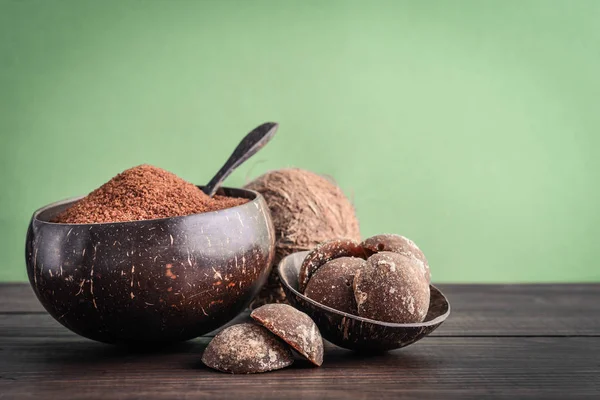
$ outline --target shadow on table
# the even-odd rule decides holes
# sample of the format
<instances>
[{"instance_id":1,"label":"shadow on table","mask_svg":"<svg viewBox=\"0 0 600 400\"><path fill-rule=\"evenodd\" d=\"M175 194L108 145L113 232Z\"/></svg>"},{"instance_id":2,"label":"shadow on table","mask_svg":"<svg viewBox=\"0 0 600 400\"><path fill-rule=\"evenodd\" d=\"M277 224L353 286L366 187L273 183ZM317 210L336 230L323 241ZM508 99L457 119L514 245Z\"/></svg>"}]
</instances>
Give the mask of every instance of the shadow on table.
<instances>
[{"instance_id":1,"label":"shadow on table","mask_svg":"<svg viewBox=\"0 0 600 400\"><path fill-rule=\"evenodd\" d=\"M79 366L93 366L103 369L107 368L122 370L129 368L146 368L150 365L170 365L174 368L203 370L219 373L205 366L201 360L202 354L207 344L212 338L202 337L185 342L163 345L116 346L83 340L75 341L50 341L40 344L36 351L38 357L42 358L45 364L66 368L70 370ZM428 357L427 353L410 351L406 349L398 350L387 353L370 354L358 353L340 348L327 343L325 347L324 364L320 367L316 367L299 355L295 353L295 361L293 365L285 370L297 371L301 370L303 374L318 375L330 369L342 369L347 368L372 371L381 368L387 368L392 367L396 370L415 370L436 368L440 366L440 360Z\"/></svg>"},{"instance_id":2,"label":"shadow on table","mask_svg":"<svg viewBox=\"0 0 600 400\"><path fill-rule=\"evenodd\" d=\"M132 346L112 345L88 341L66 342L58 341L46 342L41 345L42 349L38 353L45 361L52 364L73 365L79 364L83 365L100 364L123 360L135 360L152 359L176 356L182 354L201 354L208 341L200 338L188 341L174 344L152 345L147 344Z\"/></svg>"},{"instance_id":3,"label":"shadow on table","mask_svg":"<svg viewBox=\"0 0 600 400\"><path fill-rule=\"evenodd\" d=\"M399 350L386 353L370 354L358 353L340 348L332 345L328 345L325 350L324 361L322 367L317 367L294 351L294 363L283 370L293 373L300 370L303 374L318 375L325 372L330 369L343 369L347 367L355 370L358 365L360 369L367 368L371 371L381 368L388 368L392 365L395 370L428 369L438 367L440 363L439 360L433 360L423 354L417 354ZM223 374L208 367L202 363L200 356L189 361L184 367L209 371L218 374Z\"/></svg>"}]
</instances>

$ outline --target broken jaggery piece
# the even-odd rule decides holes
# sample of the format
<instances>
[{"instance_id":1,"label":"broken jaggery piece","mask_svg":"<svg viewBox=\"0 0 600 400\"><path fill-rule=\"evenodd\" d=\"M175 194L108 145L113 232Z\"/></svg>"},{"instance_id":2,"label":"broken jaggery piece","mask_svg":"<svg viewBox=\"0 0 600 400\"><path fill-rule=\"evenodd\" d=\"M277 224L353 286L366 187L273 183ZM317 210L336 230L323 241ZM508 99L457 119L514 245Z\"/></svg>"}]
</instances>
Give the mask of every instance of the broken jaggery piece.
<instances>
[{"instance_id":1,"label":"broken jaggery piece","mask_svg":"<svg viewBox=\"0 0 600 400\"><path fill-rule=\"evenodd\" d=\"M320 366L323 361L323 341L319 329L311 318L306 314L289 305L283 304L267 304L256 309L251 313L251 317L265 327L270 331L282 339L315 365Z\"/></svg>"},{"instance_id":2,"label":"broken jaggery piece","mask_svg":"<svg viewBox=\"0 0 600 400\"><path fill-rule=\"evenodd\" d=\"M248 323L244 323L231 326L218 333L207 346L202 357L203 363L209 367L224 372L238 374L246 374L266 372L287 367L293 363L293 356L288 346L276 336L264 327Z\"/></svg>"}]
</instances>

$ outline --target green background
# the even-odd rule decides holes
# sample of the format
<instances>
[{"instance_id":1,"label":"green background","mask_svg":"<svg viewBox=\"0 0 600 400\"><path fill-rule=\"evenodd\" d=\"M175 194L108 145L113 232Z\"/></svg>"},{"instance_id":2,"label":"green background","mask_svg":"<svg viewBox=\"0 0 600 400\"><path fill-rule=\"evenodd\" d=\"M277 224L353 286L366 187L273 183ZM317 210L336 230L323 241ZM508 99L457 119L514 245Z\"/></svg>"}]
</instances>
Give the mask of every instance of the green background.
<instances>
[{"instance_id":1,"label":"green background","mask_svg":"<svg viewBox=\"0 0 600 400\"><path fill-rule=\"evenodd\" d=\"M415 240L429 257L435 282L600 281L600 267L596 259L600 232L599 150L600 146L600 1L285 1L0 1L0 255L0 281L26 280L23 256L26 227L32 211L50 202L89 192L122 170L141 163L155 164L196 183L206 183L247 130L269 119L282 124L274 141L227 180L228 186L238 186L270 169L297 166L333 176L354 202L364 236L385 232L401 233Z\"/></svg>"}]
</instances>

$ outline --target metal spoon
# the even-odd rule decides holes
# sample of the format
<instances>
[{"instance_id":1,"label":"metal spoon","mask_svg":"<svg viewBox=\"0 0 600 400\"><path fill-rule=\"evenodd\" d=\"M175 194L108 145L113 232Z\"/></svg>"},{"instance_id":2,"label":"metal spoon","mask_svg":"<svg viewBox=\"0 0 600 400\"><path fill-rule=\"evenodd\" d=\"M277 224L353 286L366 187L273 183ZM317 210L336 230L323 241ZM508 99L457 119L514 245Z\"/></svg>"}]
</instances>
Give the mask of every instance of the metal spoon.
<instances>
[{"instance_id":1,"label":"metal spoon","mask_svg":"<svg viewBox=\"0 0 600 400\"><path fill-rule=\"evenodd\" d=\"M204 193L211 197L216 193L225 179L240 165L247 160L267 144L277 131L278 123L268 122L259 126L246 135L238 145L229 158L207 185L202 189Z\"/></svg>"}]
</instances>

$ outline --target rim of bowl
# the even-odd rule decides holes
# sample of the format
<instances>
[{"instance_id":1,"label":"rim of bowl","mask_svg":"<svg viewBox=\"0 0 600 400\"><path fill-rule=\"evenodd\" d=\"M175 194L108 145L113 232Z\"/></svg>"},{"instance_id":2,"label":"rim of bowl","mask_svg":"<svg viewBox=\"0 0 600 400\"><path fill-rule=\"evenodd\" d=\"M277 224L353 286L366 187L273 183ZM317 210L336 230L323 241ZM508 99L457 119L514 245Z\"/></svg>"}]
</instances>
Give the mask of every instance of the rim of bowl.
<instances>
[{"instance_id":1,"label":"rim of bowl","mask_svg":"<svg viewBox=\"0 0 600 400\"><path fill-rule=\"evenodd\" d=\"M46 205L33 212L32 219L39 223L60 226L90 226L113 225L123 225L135 223L146 223L161 222L166 220L181 219L194 216L205 216L215 215L225 210L235 209L250 206L256 202L261 200L263 197L259 192L249 189L225 187L222 187L218 190L230 190L246 192L254 196L253 198L243 197L249 199L249 202L236 206L230 207L225 209L178 216L150 219L126 221L105 222L93 223L63 223L47 221L39 218L40 214L53 208L69 203L73 203L87 196L77 196L57 201ZM204 186L202 185L196 185L201 190Z\"/></svg>"},{"instance_id":2,"label":"rim of bowl","mask_svg":"<svg viewBox=\"0 0 600 400\"><path fill-rule=\"evenodd\" d=\"M305 257L310 251L303 251L290 254L281 260L277 267L277 272L281 282L297 296L298 296L308 303L344 317L354 319L359 321L392 328L416 328L437 325L445 321L450 314L451 310L451 306L446 296L435 286L430 283L429 286L432 287L439 292L445 301L448 307L445 313L431 320L419 323L394 323L375 320L354 315L343 312L317 302L301 293L291 286L283 276L282 269L284 262L287 258L301 253L305 253Z\"/></svg>"}]
</instances>

